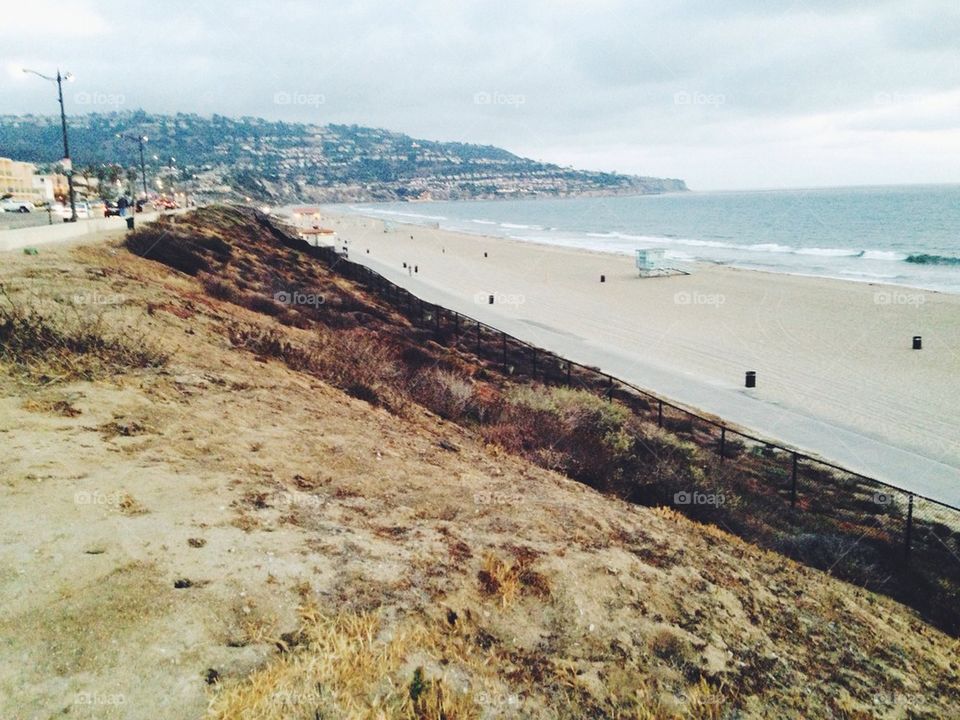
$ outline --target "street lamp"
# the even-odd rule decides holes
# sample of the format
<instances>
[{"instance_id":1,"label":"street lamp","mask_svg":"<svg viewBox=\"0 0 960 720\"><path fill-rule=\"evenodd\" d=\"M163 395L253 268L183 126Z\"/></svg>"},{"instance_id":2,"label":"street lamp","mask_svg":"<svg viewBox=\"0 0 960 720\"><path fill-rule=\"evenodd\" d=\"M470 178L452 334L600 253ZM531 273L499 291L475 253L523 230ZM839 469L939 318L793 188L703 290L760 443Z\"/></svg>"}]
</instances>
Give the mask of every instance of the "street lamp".
<instances>
[{"instance_id":1,"label":"street lamp","mask_svg":"<svg viewBox=\"0 0 960 720\"><path fill-rule=\"evenodd\" d=\"M140 166L144 199L146 202L148 199L147 183L145 171L144 154L144 143L148 141L148 137L145 135L139 135L135 136L117 133L117 137L136 141L139 145Z\"/></svg>"},{"instance_id":2,"label":"street lamp","mask_svg":"<svg viewBox=\"0 0 960 720\"><path fill-rule=\"evenodd\" d=\"M62 87L62 80L71 81L75 78L72 73L68 72L62 75L58 69L55 77L48 76L30 69L22 68L22 72L33 74L43 79L57 83L61 118L62 134L64 149L64 166L67 176L71 210L70 222L76 222L77 218L74 189L72 163L70 159L67 128Z\"/></svg>"}]
</instances>

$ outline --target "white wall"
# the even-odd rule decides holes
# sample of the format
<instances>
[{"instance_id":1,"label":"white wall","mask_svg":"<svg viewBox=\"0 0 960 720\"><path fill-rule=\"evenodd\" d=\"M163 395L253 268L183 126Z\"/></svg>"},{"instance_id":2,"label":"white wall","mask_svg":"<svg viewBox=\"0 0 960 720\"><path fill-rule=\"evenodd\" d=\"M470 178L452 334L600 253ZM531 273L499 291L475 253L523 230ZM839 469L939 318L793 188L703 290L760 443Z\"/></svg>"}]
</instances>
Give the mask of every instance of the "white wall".
<instances>
[{"instance_id":1,"label":"white wall","mask_svg":"<svg viewBox=\"0 0 960 720\"><path fill-rule=\"evenodd\" d=\"M0 251L16 250L26 247L38 247L43 245L79 239L107 230L121 230L126 228L126 218L110 217L79 220L74 223L63 223L5 230L0 232ZM136 215L136 225L152 222L160 215L156 212L146 212Z\"/></svg>"}]
</instances>

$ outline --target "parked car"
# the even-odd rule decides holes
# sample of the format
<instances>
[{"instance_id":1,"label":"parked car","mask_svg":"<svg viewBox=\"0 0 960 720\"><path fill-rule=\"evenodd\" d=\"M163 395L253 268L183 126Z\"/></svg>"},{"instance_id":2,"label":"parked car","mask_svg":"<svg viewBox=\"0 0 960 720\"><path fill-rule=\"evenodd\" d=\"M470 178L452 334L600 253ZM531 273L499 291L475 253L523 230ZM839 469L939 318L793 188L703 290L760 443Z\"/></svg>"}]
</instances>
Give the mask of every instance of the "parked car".
<instances>
[{"instance_id":1,"label":"parked car","mask_svg":"<svg viewBox=\"0 0 960 720\"><path fill-rule=\"evenodd\" d=\"M106 201L104 209L104 217L120 216L121 214L120 209L116 203L112 201Z\"/></svg>"},{"instance_id":2,"label":"parked car","mask_svg":"<svg viewBox=\"0 0 960 720\"><path fill-rule=\"evenodd\" d=\"M52 207L52 212L65 220L71 219L71 207L69 203L61 203L57 202ZM90 206L84 201L75 201L77 219L85 219L91 217Z\"/></svg>"},{"instance_id":3,"label":"parked car","mask_svg":"<svg viewBox=\"0 0 960 720\"><path fill-rule=\"evenodd\" d=\"M10 198L0 201L0 208L6 212L14 212L27 213L35 211L35 207L34 204L28 201L21 201Z\"/></svg>"}]
</instances>

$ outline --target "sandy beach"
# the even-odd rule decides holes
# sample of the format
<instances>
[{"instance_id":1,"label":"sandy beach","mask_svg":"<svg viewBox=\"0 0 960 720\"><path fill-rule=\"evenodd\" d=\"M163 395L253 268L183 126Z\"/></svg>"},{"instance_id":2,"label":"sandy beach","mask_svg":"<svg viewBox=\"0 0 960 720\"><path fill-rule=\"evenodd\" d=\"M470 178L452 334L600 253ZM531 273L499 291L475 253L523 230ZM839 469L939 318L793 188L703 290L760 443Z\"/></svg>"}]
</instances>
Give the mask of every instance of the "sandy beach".
<instances>
[{"instance_id":1,"label":"sandy beach","mask_svg":"<svg viewBox=\"0 0 960 720\"><path fill-rule=\"evenodd\" d=\"M745 397L902 450L941 465L942 477L960 476L960 296L908 288L758 272L698 264L685 266L690 275L640 279L629 257L391 223L387 231L378 219L328 214L323 218L349 246L351 258L404 273L402 262L418 266L409 283L434 289L473 307L482 320L492 316L526 331L524 338L552 349L565 338L633 360L631 379L661 393L691 388L690 396L676 399L690 403L710 394ZM852 455L866 468L872 451L849 444ZM902 477L909 461L884 479L908 486L913 479ZM757 371L758 387L748 391L743 388L745 370ZM781 427L751 428L777 438ZM923 350L911 350L914 335L923 336ZM675 382L672 388L659 387L658 379L670 376ZM496 295L496 305L487 306L487 295Z\"/></svg>"}]
</instances>

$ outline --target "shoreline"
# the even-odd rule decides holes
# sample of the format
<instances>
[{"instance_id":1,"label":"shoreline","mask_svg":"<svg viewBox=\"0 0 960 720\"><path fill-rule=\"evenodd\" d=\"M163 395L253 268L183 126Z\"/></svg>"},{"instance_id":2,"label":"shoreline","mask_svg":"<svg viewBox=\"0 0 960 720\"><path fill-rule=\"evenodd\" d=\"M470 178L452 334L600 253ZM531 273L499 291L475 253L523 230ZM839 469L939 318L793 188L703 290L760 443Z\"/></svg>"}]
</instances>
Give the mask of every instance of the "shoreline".
<instances>
[{"instance_id":1,"label":"shoreline","mask_svg":"<svg viewBox=\"0 0 960 720\"><path fill-rule=\"evenodd\" d=\"M443 232L520 245L530 245L544 248L570 251L576 254L585 254L603 257L609 256L632 259L633 255L627 251L606 250L554 243L508 236L493 235L479 231L443 228L434 228L406 220L385 219L379 216L352 212L343 212L332 205L319 205L324 213L337 217L357 217L380 223L388 222L413 229ZM877 280L850 278L799 272L779 271L748 267L744 267L734 264L699 259L678 261L691 269L704 268L720 268L735 271L762 274L775 278L782 276L810 279L820 281L875 286L891 290L911 290L953 297L960 297L960 291L954 292L898 283L893 283ZM685 268L669 268L683 271Z\"/></svg>"},{"instance_id":2,"label":"shoreline","mask_svg":"<svg viewBox=\"0 0 960 720\"><path fill-rule=\"evenodd\" d=\"M676 401L897 486L924 489L952 503L960 503L960 443L951 438L960 422L960 391L950 379L960 376L960 295L921 290L914 305L898 300L896 294L911 294L904 286L774 273L707 264L691 264L692 274L640 279L629 256L521 240L464 233L390 221L387 233L381 218L331 212L327 207L320 215L349 247L351 257L374 268L428 300L477 318L526 341L604 371ZM758 372L758 387L746 391L742 381L746 370ZM506 299L493 306L478 303L490 293ZM923 336L923 351L910 350L913 335ZM403 261L419 266L417 275L402 269Z\"/></svg>"},{"instance_id":3,"label":"shoreline","mask_svg":"<svg viewBox=\"0 0 960 720\"><path fill-rule=\"evenodd\" d=\"M514 235L498 235L480 230L441 227L433 228L426 222L420 223L403 217L399 219L364 208L352 209L357 206L353 203L321 203L316 205L322 212L351 217L361 217L371 220L427 230L435 230L498 240L548 247L573 249L587 253L628 257L633 257L631 250L607 249L518 237ZM839 272L832 274L822 274L814 272L769 269L742 264L738 261L726 261L698 258L687 260L672 260L684 266L679 268L703 266L729 268L778 276L783 275L873 285L880 285L932 293L960 296L960 285L955 290L912 283L909 279L904 282L892 282L886 278L848 277ZM914 268L938 266L917 262L911 263L905 259L891 260L891 264L904 262ZM651 235L649 242L658 246L673 239ZM636 196L646 198L664 195L686 195L686 193L662 193L654 195ZM643 238L648 236L637 236L636 243L638 247L644 244ZM434 216L414 214L427 222ZM907 253L907 257L920 256L928 253ZM433 200L414 204L421 205L434 204ZM581 235L586 233L571 230L563 231ZM801 253L794 254L814 256L814 253ZM865 248L861 253L874 252ZM499 225L497 221L491 221L490 225ZM547 226L544 230L559 230ZM742 250L749 250L749 246L744 246ZM462 202L468 203L476 201L467 200Z\"/></svg>"}]
</instances>

